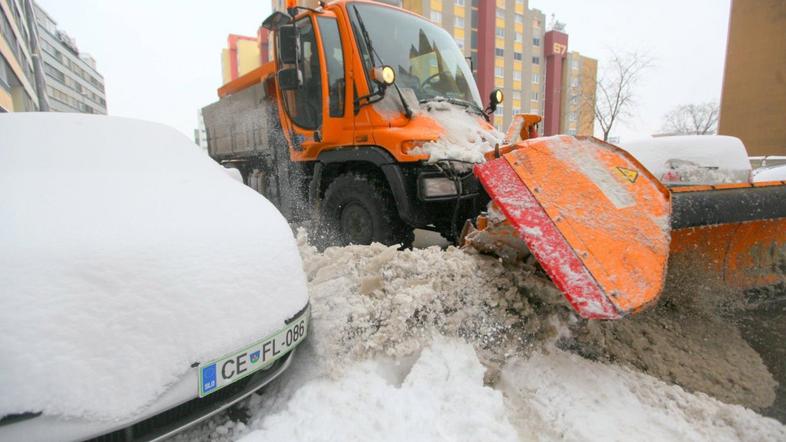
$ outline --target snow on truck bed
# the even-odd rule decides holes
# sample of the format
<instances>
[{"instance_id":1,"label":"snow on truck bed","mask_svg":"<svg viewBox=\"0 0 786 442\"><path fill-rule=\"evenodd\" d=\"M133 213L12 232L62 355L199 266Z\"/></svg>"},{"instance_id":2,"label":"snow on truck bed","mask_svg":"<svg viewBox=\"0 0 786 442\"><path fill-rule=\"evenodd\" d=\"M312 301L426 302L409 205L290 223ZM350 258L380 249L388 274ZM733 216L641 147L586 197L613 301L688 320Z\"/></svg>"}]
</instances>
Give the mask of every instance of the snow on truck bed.
<instances>
[{"instance_id":1,"label":"snow on truck bed","mask_svg":"<svg viewBox=\"0 0 786 442\"><path fill-rule=\"evenodd\" d=\"M312 300L312 333L297 355L291 369L276 383L244 404L251 417L245 423L223 415L179 436L176 440L309 441L458 441L713 440L786 441L786 427L737 404L753 407L767 406L776 385L759 358L726 322L705 322L692 313L686 320L699 330L688 329L672 317L672 308L613 323L578 321L559 293L538 281L526 268L506 265L493 258L450 248L400 251L380 245L329 248L321 254L307 244L303 235L299 239ZM562 349L576 348L596 354L594 362ZM726 404L709 396L725 393ZM616 364L602 359L605 354L613 354ZM646 339L645 346L627 339Z\"/></svg>"},{"instance_id":2,"label":"snow on truck bed","mask_svg":"<svg viewBox=\"0 0 786 442\"><path fill-rule=\"evenodd\" d=\"M295 241L286 221L268 201L233 179L176 130L161 125L134 120L81 115L32 113L0 115L0 330L0 416L26 411L101 419L126 418L157 398L168 386L182 378L194 362L211 360L255 341L284 325L283 321L298 312L307 302L307 287Z\"/></svg>"}]
</instances>

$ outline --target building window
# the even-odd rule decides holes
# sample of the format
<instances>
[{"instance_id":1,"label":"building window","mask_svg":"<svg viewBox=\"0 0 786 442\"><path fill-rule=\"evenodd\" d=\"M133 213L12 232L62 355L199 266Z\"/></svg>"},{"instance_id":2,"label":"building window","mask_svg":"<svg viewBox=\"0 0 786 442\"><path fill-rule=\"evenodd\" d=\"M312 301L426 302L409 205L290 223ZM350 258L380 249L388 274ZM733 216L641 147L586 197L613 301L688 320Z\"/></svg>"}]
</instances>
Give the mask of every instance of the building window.
<instances>
[{"instance_id":1,"label":"building window","mask_svg":"<svg viewBox=\"0 0 786 442\"><path fill-rule=\"evenodd\" d=\"M496 10L496 17L503 18L505 18L505 13L504 9L497 7Z\"/></svg>"},{"instance_id":2,"label":"building window","mask_svg":"<svg viewBox=\"0 0 786 442\"><path fill-rule=\"evenodd\" d=\"M532 57L532 64L539 65L540 63L540 58L536 56L534 57Z\"/></svg>"},{"instance_id":3,"label":"building window","mask_svg":"<svg viewBox=\"0 0 786 442\"><path fill-rule=\"evenodd\" d=\"M514 52L514 60L516 60L521 61L523 58L523 54L518 52Z\"/></svg>"},{"instance_id":4,"label":"building window","mask_svg":"<svg viewBox=\"0 0 786 442\"><path fill-rule=\"evenodd\" d=\"M521 43L523 42L523 33L516 32L515 35L515 41Z\"/></svg>"},{"instance_id":5,"label":"building window","mask_svg":"<svg viewBox=\"0 0 786 442\"><path fill-rule=\"evenodd\" d=\"M502 67L495 67L495 77L499 78L503 78L504 76L504 71Z\"/></svg>"},{"instance_id":6,"label":"building window","mask_svg":"<svg viewBox=\"0 0 786 442\"><path fill-rule=\"evenodd\" d=\"M538 19L534 20L533 21L533 28L538 29L540 28L541 24L540 20L536 20Z\"/></svg>"},{"instance_id":7,"label":"building window","mask_svg":"<svg viewBox=\"0 0 786 442\"><path fill-rule=\"evenodd\" d=\"M572 112L569 115L569 121L574 122L577 120L577 116L576 113Z\"/></svg>"},{"instance_id":8,"label":"building window","mask_svg":"<svg viewBox=\"0 0 786 442\"><path fill-rule=\"evenodd\" d=\"M431 11L430 15L431 21L437 23L437 24L441 24L442 20L442 16L441 12L437 11Z\"/></svg>"},{"instance_id":9,"label":"building window","mask_svg":"<svg viewBox=\"0 0 786 442\"><path fill-rule=\"evenodd\" d=\"M540 82L540 77L538 73L533 73L532 78L532 83L535 84L539 84Z\"/></svg>"},{"instance_id":10,"label":"building window","mask_svg":"<svg viewBox=\"0 0 786 442\"><path fill-rule=\"evenodd\" d=\"M513 97L514 102L516 101L520 101L521 99L521 92L519 91L514 91L512 95Z\"/></svg>"},{"instance_id":11,"label":"building window","mask_svg":"<svg viewBox=\"0 0 786 442\"><path fill-rule=\"evenodd\" d=\"M513 77L514 81L521 81L522 78L521 73L520 71L514 71L513 73Z\"/></svg>"},{"instance_id":12,"label":"building window","mask_svg":"<svg viewBox=\"0 0 786 442\"><path fill-rule=\"evenodd\" d=\"M495 48L495 55L499 57L503 57L504 55L504 50L501 48Z\"/></svg>"},{"instance_id":13,"label":"building window","mask_svg":"<svg viewBox=\"0 0 786 442\"><path fill-rule=\"evenodd\" d=\"M455 20L455 27L458 28L464 28L465 26L465 22L463 17L456 17Z\"/></svg>"},{"instance_id":14,"label":"building window","mask_svg":"<svg viewBox=\"0 0 786 442\"><path fill-rule=\"evenodd\" d=\"M533 114L538 115L539 113L539 109L536 107L531 107L530 112L530 114Z\"/></svg>"},{"instance_id":15,"label":"building window","mask_svg":"<svg viewBox=\"0 0 786 442\"><path fill-rule=\"evenodd\" d=\"M496 29L496 36L499 37L503 37L505 36L505 32L504 28L498 27Z\"/></svg>"},{"instance_id":16,"label":"building window","mask_svg":"<svg viewBox=\"0 0 786 442\"><path fill-rule=\"evenodd\" d=\"M454 2L456 6L465 6L465 1L463 0L455 0L455 2Z\"/></svg>"},{"instance_id":17,"label":"building window","mask_svg":"<svg viewBox=\"0 0 786 442\"><path fill-rule=\"evenodd\" d=\"M523 26L523 16L517 14L515 17L515 23L518 24L522 24Z\"/></svg>"},{"instance_id":18,"label":"building window","mask_svg":"<svg viewBox=\"0 0 786 442\"><path fill-rule=\"evenodd\" d=\"M498 107L497 107L494 113L496 114L494 115L502 116L503 114L503 110L501 106L500 106Z\"/></svg>"},{"instance_id":19,"label":"building window","mask_svg":"<svg viewBox=\"0 0 786 442\"><path fill-rule=\"evenodd\" d=\"M537 92L533 92L531 96L531 101L539 101L539 93Z\"/></svg>"},{"instance_id":20,"label":"building window","mask_svg":"<svg viewBox=\"0 0 786 442\"><path fill-rule=\"evenodd\" d=\"M533 40L533 45L536 46L540 46L540 38L536 37L534 37Z\"/></svg>"}]
</instances>

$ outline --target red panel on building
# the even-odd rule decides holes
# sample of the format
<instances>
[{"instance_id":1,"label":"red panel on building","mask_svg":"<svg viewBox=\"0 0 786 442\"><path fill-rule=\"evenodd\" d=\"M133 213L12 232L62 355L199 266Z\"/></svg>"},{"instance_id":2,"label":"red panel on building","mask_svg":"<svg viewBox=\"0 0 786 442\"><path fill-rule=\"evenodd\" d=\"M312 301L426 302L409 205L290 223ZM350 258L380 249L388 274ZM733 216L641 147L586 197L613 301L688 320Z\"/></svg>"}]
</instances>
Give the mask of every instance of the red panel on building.
<instances>
[{"instance_id":1,"label":"red panel on building","mask_svg":"<svg viewBox=\"0 0 786 442\"><path fill-rule=\"evenodd\" d=\"M480 1L478 8L477 43L477 82L479 90L484 106L495 86L494 79L494 73L496 17L496 3L492 1Z\"/></svg>"},{"instance_id":2,"label":"red panel on building","mask_svg":"<svg viewBox=\"0 0 786 442\"><path fill-rule=\"evenodd\" d=\"M545 33L544 42L544 52L546 59L545 88L544 131L544 135L547 136L559 134L560 130L561 100L561 90L562 84L563 66L567 56L568 40L568 35L559 31L550 31Z\"/></svg>"},{"instance_id":3,"label":"red panel on building","mask_svg":"<svg viewBox=\"0 0 786 442\"><path fill-rule=\"evenodd\" d=\"M269 59L270 47L270 31L264 27L260 27L257 34L258 38L258 43L260 51L260 63L264 64L270 61Z\"/></svg>"}]
</instances>

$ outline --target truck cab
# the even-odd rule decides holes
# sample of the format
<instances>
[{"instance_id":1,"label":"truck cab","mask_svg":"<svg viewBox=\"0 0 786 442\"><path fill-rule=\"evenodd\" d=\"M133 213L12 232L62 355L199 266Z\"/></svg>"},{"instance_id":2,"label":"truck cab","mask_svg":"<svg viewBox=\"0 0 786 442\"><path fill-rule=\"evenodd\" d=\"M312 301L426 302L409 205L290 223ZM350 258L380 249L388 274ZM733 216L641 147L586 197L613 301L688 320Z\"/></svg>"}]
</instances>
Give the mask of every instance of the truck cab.
<instances>
[{"instance_id":1,"label":"truck cab","mask_svg":"<svg viewBox=\"0 0 786 442\"><path fill-rule=\"evenodd\" d=\"M489 122L489 114L502 98L499 90L492 94L490 107L484 108L470 67L453 38L446 31L419 16L399 8L375 2L341 0L310 9L290 5L289 14L276 12L262 24L273 33L273 61L218 89L220 100L204 109L210 155L219 162L239 169L247 183L271 199L291 221L315 221L313 233L327 244L411 243L414 228L431 229L454 241L464 221L483 210L489 199L472 173L472 163L483 162L483 153L491 151L505 138Z\"/></svg>"}]
</instances>

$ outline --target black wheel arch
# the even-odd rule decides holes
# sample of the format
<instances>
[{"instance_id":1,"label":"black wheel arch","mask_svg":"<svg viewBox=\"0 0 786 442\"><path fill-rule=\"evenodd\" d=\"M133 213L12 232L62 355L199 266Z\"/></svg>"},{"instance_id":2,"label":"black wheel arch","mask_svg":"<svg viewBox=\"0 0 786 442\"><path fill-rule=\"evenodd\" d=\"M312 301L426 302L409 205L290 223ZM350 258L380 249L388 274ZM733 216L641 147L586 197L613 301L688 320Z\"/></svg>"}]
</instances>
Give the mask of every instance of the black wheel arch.
<instances>
[{"instance_id":1,"label":"black wheel arch","mask_svg":"<svg viewBox=\"0 0 786 442\"><path fill-rule=\"evenodd\" d=\"M375 146L364 146L360 147L348 147L321 152L314 167L312 184L309 193L309 197L312 207L317 207L329 182L334 178L346 172L357 172L375 176L387 183L396 204L399 217L407 224L414 225L415 223L412 198L407 191L404 175L399 164L391 154L381 147Z\"/></svg>"}]
</instances>

